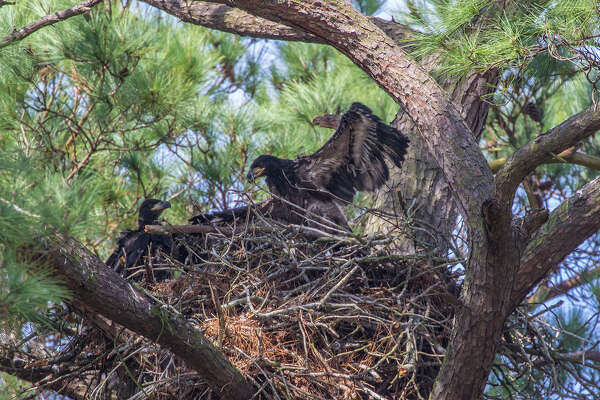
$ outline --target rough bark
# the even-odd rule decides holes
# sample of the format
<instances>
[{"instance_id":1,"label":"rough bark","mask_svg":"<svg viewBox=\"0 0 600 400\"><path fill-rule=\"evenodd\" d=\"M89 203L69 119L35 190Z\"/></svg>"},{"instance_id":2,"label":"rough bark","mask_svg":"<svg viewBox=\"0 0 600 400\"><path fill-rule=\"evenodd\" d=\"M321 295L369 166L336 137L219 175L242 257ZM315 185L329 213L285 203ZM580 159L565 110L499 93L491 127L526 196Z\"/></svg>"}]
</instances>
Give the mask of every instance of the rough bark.
<instances>
[{"instance_id":1,"label":"rough bark","mask_svg":"<svg viewBox=\"0 0 600 400\"><path fill-rule=\"evenodd\" d=\"M515 282L515 286L511 298L511 307L516 307L542 278L554 267L559 264L562 260L588 238L599 230L600 224L600 177L587 184L551 213L548 220L533 236L524 252Z\"/></svg>"},{"instance_id":2,"label":"rough bark","mask_svg":"<svg viewBox=\"0 0 600 400\"><path fill-rule=\"evenodd\" d=\"M573 146L596 132L600 129L600 106L593 105L587 109L571 117L559 125L534 139L529 143L518 150L510 157L496 175L496 182L499 202L512 204L512 200L518 186L523 179L539 165L549 162L564 150Z\"/></svg>"},{"instance_id":3,"label":"rough bark","mask_svg":"<svg viewBox=\"0 0 600 400\"><path fill-rule=\"evenodd\" d=\"M301 29L286 25L284 21L261 18L237 8L211 2L178 0L142 0L143 2L162 10L182 20L182 21L244 36L266 39L315 43L325 43L325 40ZM410 37L412 30L405 25L375 17L367 17L393 39L399 42L405 40Z\"/></svg>"},{"instance_id":4,"label":"rough bark","mask_svg":"<svg viewBox=\"0 0 600 400\"><path fill-rule=\"evenodd\" d=\"M105 265L96 257L75 241L68 238L58 240L55 249L50 252L55 268L64 278L74 297L96 312L153 341L167 348L193 368L204 378L209 386L223 399L245 400L251 397L253 389L243 377L197 328L189 323L179 314L162 306L138 290Z\"/></svg>"}]
</instances>

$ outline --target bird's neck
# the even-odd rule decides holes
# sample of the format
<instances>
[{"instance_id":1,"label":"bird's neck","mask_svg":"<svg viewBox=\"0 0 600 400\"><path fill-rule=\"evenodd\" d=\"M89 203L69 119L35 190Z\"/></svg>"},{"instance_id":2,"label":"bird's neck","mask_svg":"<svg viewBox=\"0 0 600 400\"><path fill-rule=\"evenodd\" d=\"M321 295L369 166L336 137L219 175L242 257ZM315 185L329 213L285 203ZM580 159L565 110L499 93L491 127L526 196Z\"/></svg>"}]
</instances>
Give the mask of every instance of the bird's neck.
<instances>
[{"instance_id":1,"label":"bird's neck","mask_svg":"<svg viewBox=\"0 0 600 400\"><path fill-rule=\"evenodd\" d=\"M138 229L139 231L143 231L146 225L153 225L158 224L158 221L155 219L140 219L142 218L138 219Z\"/></svg>"},{"instance_id":2,"label":"bird's neck","mask_svg":"<svg viewBox=\"0 0 600 400\"><path fill-rule=\"evenodd\" d=\"M292 160L282 160L281 167L271 170L266 177L266 182L270 190L276 192L281 195L288 195L297 187L296 176L293 169L294 164Z\"/></svg>"}]
</instances>

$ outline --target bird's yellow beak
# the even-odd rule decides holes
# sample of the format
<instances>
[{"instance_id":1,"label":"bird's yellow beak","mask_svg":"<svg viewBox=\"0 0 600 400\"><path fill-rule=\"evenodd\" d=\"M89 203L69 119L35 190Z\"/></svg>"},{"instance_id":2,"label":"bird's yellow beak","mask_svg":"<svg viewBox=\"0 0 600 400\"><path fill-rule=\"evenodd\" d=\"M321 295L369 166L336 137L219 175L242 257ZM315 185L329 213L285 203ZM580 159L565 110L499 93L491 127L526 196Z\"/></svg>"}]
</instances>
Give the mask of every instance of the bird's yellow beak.
<instances>
[{"instance_id":1,"label":"bird's yellow beak","mask_svg":"<svg viewBox=\"0 0 600 400\"><path fill-rule=\"evenodd\" d=\"M255 169L254 168L253 173L254 177L258 177L263 176L265 169L265 168L260 167Z\"/></svg>"},{"instance_id":2,"label":"bird's yellow beak","mask_svg":"<svg viewBox=\"0 0 600 400\"><path fill-rule=\"evenodd\" d=\"M253 169L248 173L247 178L250 181L252 181L257 178L264 175L265 169L266 168L261 167L257 167Z\"/></svg>"},{"instance_id":3,"label":"bird's yellow beak","mask_svg":"<svg viewBox=\"0 0 600 400\"><path fill-rule=\"evenodd\" d=\"M171 204L167 201L161 201L151 208L152 211L160 211L171 207Z\"/></svg>"}]
</instances>

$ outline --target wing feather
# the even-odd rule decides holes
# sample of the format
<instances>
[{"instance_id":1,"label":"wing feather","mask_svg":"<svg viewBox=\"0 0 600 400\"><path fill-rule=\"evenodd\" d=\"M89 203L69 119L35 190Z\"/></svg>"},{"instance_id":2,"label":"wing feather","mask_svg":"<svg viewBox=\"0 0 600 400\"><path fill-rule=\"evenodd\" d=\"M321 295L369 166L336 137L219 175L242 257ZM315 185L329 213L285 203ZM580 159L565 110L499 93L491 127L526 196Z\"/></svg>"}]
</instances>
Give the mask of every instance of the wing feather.
<instances>
[{"instance_id":1,"label":"wing feather","mask_svg":"<svg viewBox=\"0 0 600 400\"><path fill-rule=\"evenodd\" d=\"M351 201L356 191L374 191L383 185L389 177L389 171L385 160L389 159L399 168L403 160L409 141L402 133L386 124L373 114L369 108L359 103L353 103L350 108L342 117L339 125L334 135L316 152L309 156L299 159L301 165L298 169L298 174L303 181L310 182L319 189L326 190L346 201Z\"/></svg>"}]
</instances>

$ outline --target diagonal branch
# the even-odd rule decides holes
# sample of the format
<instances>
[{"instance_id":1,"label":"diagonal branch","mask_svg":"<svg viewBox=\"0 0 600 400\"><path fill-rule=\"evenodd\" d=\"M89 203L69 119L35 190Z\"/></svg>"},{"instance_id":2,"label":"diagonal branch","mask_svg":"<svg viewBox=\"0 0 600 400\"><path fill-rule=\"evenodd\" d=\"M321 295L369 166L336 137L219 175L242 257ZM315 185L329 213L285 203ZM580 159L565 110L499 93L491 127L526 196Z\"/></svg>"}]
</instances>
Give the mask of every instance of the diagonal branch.
<instances>
[{"instance_id":1,"label":"diagonal branch","mask_svg":"<svg viewBox=\"0 0 600 400\"><path fill-rule=\"evenodd\" d=\"M296 41L314 43L325 43L325 40L304 30L288 26L280 21L258 17L240 9L222 4L215 4L211 2L180 0L142 0L143 2L162 10L186 22L226 32L257 38L290 41ZM413 31L405 25L375 17L368 17L371 21L396 41L404 41L412 35Z\"/></svg>"},{"instance_id":2,"label":"diagonal branch","mask_svg":"<svg viewBox=\"0 0 600 400\"><path fill-rule=\"evenodd\" d=\"M592 135L600 129L600 107L594 105L574 116L536 138L515 152L506 162L496 175L496 192L502 201L512 204L512 200L518 186L523 179L539 165L550 162L560 153Z\"/></svg>"},{"instance_id":3,"label":"diagonal branch","mask_svg":"<svg viewBox=\"0 0 600 400\"><path fill-rule=\"evenodd\" d=\"M545 286L540 286L533 295L532 295L526 300L530 304L536 304L546 302L562 295L566 294L571 290L591 282L596 279L600 278L600 265L590 270L586 270L551 287Z\"/></svg>"},{"instance_id":4,"label":"diagonal branch","mask_svg":"<svg viewBox=\"0 0 600 400\"><path fill-rule=\"evenodd\" d=\"M72 238L57 238L56 248L49 252L55 267L62 276L76 299L80 301L93 310L135 332L169 349L203 377L214 392L224 399L244 400L252 396L253 390L243 377L197 328L184 319L181 315L165 308L135 288L104 264L84 247Z\"/></svg>"},{"instance_id":5,"label":"diagonal branch","mask_svg":"<svg viewBox=\"0 0 600 400\"><path fill-rule=\"evenodd\" d=\"M89 0L71 8L48 15L0 39L0 49L14 42L22 40L31 34L42 28L81 14L90 11L92 7L102 2L104 0Z\"/></svg>"},{"instance_id":6,"label":"diagonal branch","mask_svg":"<svg viewBox=\"0 0 600 400\"><path fill-rule=\"evenodd\" d=\"M582 243L600 229L600 178L596 178L583 187L551 213L548 220L532 237L522 257L520 267L516 277L510 304L515 308L544 276Z\"/></svg>"},{"instance_id":7,"label":"diagonal branch","mask_svg":"<svg viewBox=\"0 0 600 400\"><path fill-rule=\"evenodd\" d=\"M573 152L568 149L547 160L544 164L570 164L579 165L596 170L600 170L600 157L594 156L579 152ZM506 164L507 158L503 157L490 161L489 165L493 172L496 173Z\"/></svg>"}]
</instances>

